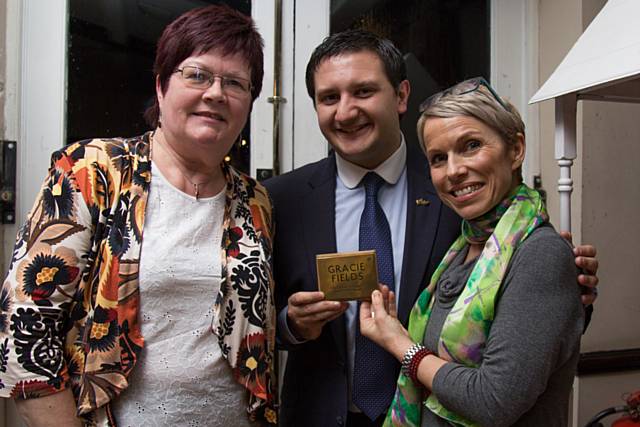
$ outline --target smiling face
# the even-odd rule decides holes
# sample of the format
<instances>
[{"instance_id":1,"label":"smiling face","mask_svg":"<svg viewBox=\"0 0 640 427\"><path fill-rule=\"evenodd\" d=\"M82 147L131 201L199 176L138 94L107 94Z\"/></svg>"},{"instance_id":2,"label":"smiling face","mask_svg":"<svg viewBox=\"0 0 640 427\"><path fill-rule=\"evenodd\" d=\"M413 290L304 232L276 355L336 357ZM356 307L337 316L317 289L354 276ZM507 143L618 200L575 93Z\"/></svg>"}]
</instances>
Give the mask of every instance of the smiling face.
<instances>
[{"instance_id":1,"label":"smiling face","mask_svg":"<svg viewBox=\"0 0 640 427\"><path fill-rule=\"evenodd\" d=\"M449 118L430 117L426 120L423 133L425 148L430 166L432 180L441 200L463 218L468 220L479 217L490 210L504 199L508 193L520 183L518 170L522 163L525 151L524 136L519 133L514 144L507 144L496 131L479 120L468 116L458 116Z\"/></svg>"},{"instance_id":2,"label":"smiling face","mask_svg":"<svg viewBox=\"0 0 640 427\"><path fill-rule=\"evenodd\" d=\"M399 146L401 140L399 121L399 115L406 111L409 92L409 84L406 80L401 82L398 89L394 88L386 76L382 62L374 52L362 51L330 57L321 62L314 74L315 90L315 103L320 129L325 137L336 151L346 160L372 170L389 157Z\"/></svg>"},{"instance_id":3,"label":"smiling face","mask_svg":"<svg viewBox=\"0 0 640 427\"><path fill-rule=\"evenodd\" d=\"M160 108L161 130L166 140L177 149L185 153L220 157L220 161L229 150L245 125L250 110L251 94L238 95L223 92L220 79L216 78L212 86L205 90L188 87L179 72L171 75L166 91L163 95L159 80L156 83L156 92ZM202 54L189 56L176 67L195 66L218 75L233 76L249 80L251 79L251 73L247 63L241 55L231 55L223 56L214 50Z\"/></svg>"}]
</instances>

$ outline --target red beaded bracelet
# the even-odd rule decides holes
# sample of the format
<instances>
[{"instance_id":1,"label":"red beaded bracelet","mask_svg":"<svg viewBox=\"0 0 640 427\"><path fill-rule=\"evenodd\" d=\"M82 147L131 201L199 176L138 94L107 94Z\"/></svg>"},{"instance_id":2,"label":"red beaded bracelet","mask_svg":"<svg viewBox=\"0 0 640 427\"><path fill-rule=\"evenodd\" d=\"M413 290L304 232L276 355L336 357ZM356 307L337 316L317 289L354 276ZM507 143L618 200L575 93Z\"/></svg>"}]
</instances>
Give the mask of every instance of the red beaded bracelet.
<instances>
[{"instance_id":1,"label":"red beaded bracelet","mask_svg":"<svg viewBox=\"0 0 640 427\"><path fill-rule=\"evenodd\" d=\"M414 383L420 383L417 377L418 369L419 365L423 358L433 353L429 350L425 348L422 348L415 354L411 360L409 370L409 376Z\"/></svg>"},{"instance_id":2,"label":"red beaded bracelet","mask_svg":"<svg viewBox=\"0 0 640 427\"><path fill-rule=\"evenodd\" d=\"M402 361L402 370L405 375L411 379L414 383L419 384L419 380L417 378L417 374L419 365L423 358L434 353L429 350L420 344L416 343L409 348L405 354Z\"/></svg>"}]
</instances>

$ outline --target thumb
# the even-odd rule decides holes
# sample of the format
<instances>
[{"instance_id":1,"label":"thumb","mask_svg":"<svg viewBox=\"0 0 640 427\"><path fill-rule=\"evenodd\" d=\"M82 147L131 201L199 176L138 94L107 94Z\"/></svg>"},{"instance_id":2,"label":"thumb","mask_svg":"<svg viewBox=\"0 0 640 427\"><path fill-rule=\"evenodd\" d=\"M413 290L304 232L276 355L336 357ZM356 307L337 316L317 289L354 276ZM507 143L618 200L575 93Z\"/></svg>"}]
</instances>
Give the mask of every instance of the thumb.
<instances>
[{"instance_id":1,"label":"thumb","mask_svg":"<svg viewBox=\"0 0 640 427\"><path fill-rule=\"evenodd\" d=\"M367 301L363 301L360 305L360 311L359 316L361 323L366 319L370 318L371 316L371 303Z\"/></svg>"},{"instance_id":2,"label":"thumb","mask_svg":"<svg viewBox=\"0 0 640 427\"><path fill-rule=\"evenodd\" d=\"M385 310L383 297L381 292L377 290L376 290L372 292L372 300L371 305L374 312L378 313L382 313L382 312L386 313L386 310Z\"/></svg>"}]
</instances>

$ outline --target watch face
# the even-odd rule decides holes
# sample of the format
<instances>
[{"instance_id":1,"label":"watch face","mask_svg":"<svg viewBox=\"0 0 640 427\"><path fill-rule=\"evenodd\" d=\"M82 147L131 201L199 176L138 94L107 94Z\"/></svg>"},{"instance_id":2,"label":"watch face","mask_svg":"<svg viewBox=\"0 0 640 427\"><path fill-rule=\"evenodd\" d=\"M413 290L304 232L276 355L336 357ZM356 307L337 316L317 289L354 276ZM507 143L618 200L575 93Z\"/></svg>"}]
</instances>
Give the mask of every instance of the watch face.
<instances>
[{"instance_id":1,"label":"watch face","mask_svg":"<svg viewBox=\"0 0 640 427\"><path fill-rule=\"evenodd\" d=\"M401 367L403 371L408 370L410 366L409 366L411 361L419 349L422 348L422 345L415 343L407 350L403 358L402 363L402 367Z\"/></svg>"}]
</instances>

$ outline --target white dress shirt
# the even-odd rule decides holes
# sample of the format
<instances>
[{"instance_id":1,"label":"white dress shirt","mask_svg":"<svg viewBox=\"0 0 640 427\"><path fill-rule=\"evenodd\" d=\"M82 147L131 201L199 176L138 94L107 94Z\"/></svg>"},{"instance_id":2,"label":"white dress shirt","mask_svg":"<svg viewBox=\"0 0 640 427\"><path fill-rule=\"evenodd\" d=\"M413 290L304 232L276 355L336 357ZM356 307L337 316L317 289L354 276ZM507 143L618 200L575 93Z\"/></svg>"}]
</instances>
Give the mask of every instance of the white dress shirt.
<instances>
[{"instance_id":1,"label":"white dress shirt","mask_svg":"<svg viewBox=\"0 0 640 427\"><path fill-rule=\"evenodd\" d=\"M400 146L390 157L372 171L382 177L385 181L378 193L378 200L387 218L391 230L396 302L402 290L400 288L407 215L407 178L406 165L407 149L403 137ZM359 250L359 237L360 219L365 205L365 191L363 186L359 185L362 179L370 170L363 168L348 161L336 154L337 176L336 175L335 209L336 248L338 252L349 252ZM359 412L358 408L351 402L355 353L355 340L356 324L358 316L357 301L351 301L345 315L347 343L349 399L349 410L353 412Z\"/></svg>"}]
</instances>

